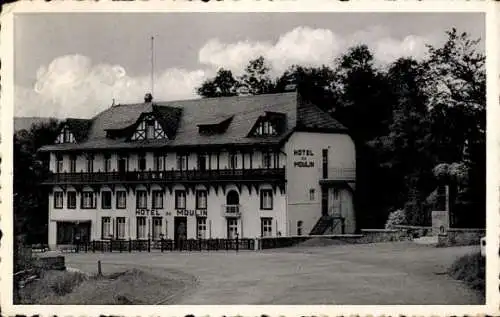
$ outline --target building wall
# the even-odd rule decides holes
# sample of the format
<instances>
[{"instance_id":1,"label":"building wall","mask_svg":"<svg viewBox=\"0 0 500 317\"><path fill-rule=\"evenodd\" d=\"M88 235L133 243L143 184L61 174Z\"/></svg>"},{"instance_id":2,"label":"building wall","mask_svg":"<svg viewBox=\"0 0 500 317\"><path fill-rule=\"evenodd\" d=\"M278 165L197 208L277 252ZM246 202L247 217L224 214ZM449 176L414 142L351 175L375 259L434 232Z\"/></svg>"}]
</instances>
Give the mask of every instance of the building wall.
<instances>
[{"instance_id":1,"label":"building wall","mask_svg":"<svg viewBox=\"0 0 500 317\"><path fill-rule=\"evenodd\" d=\"M111 232L115 234L117 217L125 217L125 238L137 239L137 213L142 211L136 210L136 196L134 190L129 189L127 196L126 209L116 209L116 190L127 190L123 186L117 185L111 198L112 204L112 209L101 209L101 194L97 195L96 204L96 209L81 209L80 202L81 193L77 191L77 201L75 209L67 209L67 191L75 191L70 185L63 194L63 209L54 209L54 193L49 194L49 244L51 248L55 248L57 239L56 228L56 221L74 222L79 221L91 221L91 240L98 240L102 239L102 217L110 217L112 226ZM261 217L268 217L273 219L272 235L275 236L280 232L282 236L287 234L286 221L286 196L277 189L273 196L273 210L260 210L260 194L253 189L251 195L246 187L241 187L240 202L242 215L239 221L238 233L240 237L252 238L261 236ZM231 190L239 191L236 185L227 185L225 195L220 187L217 195L212 187L207 197L207 229L206 238L227 238L227 224L226 219L223 215L223 207L226 203L226 195ZM164 190L163 209L154 210L154 215L146 213L138 215L147 217L146 224L146 232L152 233L152 217L157 216L162 218L162 233L169 239L174 239L174 218L178 215L175 206L175 190L184 190L184 186L176 185L173 189L171 195L168 189ZM196 238L197 232L195 214L187 216L187 238ZM196 202L194 193L189 190L186 196L186 211L196 211ZM147 201L147 209L152 210L152 190L161 190L160 185L152 185ZM145 185L138 185L136 190L146 190ZM260 189L273 188L268 184L263 184ZM108 186L102 186L101 191L111 190ZM55 186L54 191L63 191L59 187ZM204 186L199 185L195 189L205 189ZM93 190L89 187L84 187L83 190Z\"/></svg>"},{"instance_id":2,"label":"building wall","mask_svg":"<svg viewBox=\"0 0 500 317\"><path fill-rule=\"evenodd\" d=\"M286 167L287 189L288 200L287 204L289 233L292 235L297 235L297 221L303 221L302 234L308 234L321 216L321 189L318 181L322 178L322 150L328 148L328 168L355 168L355 147L353 141L348 135L342 134L295 132L285 145L283 150L287 156ZM354 213L351 207L352 215L348 215L349 228L356 227L351 223L355 221L353 215ZM310 189L314 190L314 197L310 200ZM352 195L345 194L347 200L351 200L352 207ZM297 162L305 162L298 166L295 163ZM300 153L293 153L298 150L304 150Z\"/></svg>"}]
</instances>

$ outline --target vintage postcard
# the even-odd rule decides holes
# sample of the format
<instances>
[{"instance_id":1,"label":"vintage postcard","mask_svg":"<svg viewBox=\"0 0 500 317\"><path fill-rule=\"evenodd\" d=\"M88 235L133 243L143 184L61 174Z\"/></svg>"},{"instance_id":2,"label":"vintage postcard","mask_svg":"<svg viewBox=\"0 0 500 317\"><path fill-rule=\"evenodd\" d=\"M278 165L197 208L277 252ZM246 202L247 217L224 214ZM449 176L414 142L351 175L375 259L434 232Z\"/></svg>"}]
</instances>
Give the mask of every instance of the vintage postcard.
<instances>
[{"instance_id":1,"label":"vintage postcard","mask_svg":"<svg viewBox=\"0 0 500 317\"><path fill-rule=\"evenodd\" d=\"M106 2L17 3L4 7L1 19L1 230L1 303L4 315L127 316L239 316L438 315L495 314L499 312L499 116L498 9L495 3L442 1L437 3L300 1L246 2L161 1L130 3Z\"/></svg>"}]
</instances>

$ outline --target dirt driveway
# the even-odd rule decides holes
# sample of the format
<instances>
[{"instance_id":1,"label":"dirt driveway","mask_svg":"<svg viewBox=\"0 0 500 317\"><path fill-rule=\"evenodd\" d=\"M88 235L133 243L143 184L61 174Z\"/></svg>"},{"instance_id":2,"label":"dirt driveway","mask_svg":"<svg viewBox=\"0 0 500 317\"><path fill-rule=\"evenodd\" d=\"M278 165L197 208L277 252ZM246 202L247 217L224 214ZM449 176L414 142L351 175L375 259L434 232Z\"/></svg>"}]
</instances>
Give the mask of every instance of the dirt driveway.
<instances>
[{"instance_id":1,"label":"dirt driveway","mask_svg":"<svg viewBox=\"0 0 500 317\"><path fill-rule=\"evenodd\" d=\"M457 257L479 250L479 247L438 248L406 242L362 245L350 245L319 247L296 247L255 252L199 252L183 253L175 252L155 253L94 253L66 255L66 261L68 266L96 273L97 260L101 260L103 271L108 272L121 270L125 267L134 267L151 270L158 274L170 277L177 272L179 277L185 280L197 280L183 290L179 290L179 296L166 300L165 304L354 304L358 305L395 304L455 304L484 304L484 298L461 283L452 279L443 273Z\"/></svg>"}]
</instances>

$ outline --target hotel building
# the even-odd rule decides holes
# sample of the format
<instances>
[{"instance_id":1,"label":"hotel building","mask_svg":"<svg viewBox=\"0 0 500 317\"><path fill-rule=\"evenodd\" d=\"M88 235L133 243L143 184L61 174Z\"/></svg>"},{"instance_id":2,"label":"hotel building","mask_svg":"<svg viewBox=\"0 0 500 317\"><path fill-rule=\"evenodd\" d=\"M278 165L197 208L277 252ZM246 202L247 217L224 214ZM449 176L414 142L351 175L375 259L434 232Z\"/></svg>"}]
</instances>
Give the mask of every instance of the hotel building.
<instances>
[{"instance_id":1,"label":"hotel building","mask_svg":"<svg viewBox=\"0 0 500 317\"><path fill-rule=\"evenodd\" d=\"M148 93L142 103L114 105L90 119L67 119L60 125L60 132L53 144L39 149L49 156L50 176L43 183L49 187L49 212L48 239L50 248L81 241L116 239L168 239L246 238L335 233L353 233L356 228L353 200L355 185L355 146L346 128L315 105L303 100L296 91L278 94L256 95L163 102L154 102Z\"/></svg>"}]
</instances>

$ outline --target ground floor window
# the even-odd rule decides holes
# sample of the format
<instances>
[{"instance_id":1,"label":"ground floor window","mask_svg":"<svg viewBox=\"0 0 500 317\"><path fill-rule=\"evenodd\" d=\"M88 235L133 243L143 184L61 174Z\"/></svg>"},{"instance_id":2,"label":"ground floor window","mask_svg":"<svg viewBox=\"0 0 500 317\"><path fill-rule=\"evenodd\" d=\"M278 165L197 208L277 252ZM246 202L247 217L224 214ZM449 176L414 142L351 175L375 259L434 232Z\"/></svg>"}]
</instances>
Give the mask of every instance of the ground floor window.
<instances>
[{"instance_id":1,"label":"ground floor window","mask_svg":"<svg viewBox=\"0 0 500 317\"><path fill-rule=\"evenodd\" d=\"M261 218L261 236L264 237L268 237L272 236L272 218Z\"/></svg>"},{"instance_id":2,"label":"ground floor window","mask_svg":"<svg viewBox=\"0 0 500 317\"><path fill-rule=\"evenodd\" d=\"M206 218L202 217L198 217L197 220L197 238L200 239L206 239L207 223L207 222Z\"/></svg>"},{"instance_id":3,"label":"ground floor window","mask_svg":"<svg viewBox=\"0 0 500 317\"><path fill-rule=\"evenodd\" d=\"M56 229L57 230L56 237L56 243L60 245L69 244L74 244L78 242L85 242L90 240L90 235L91 223L86 221L78 223L76 222L56 222Z\"/></svg>"},{"instance_id":4,"label":"ground floor window","mask_svg":"<svg viewBox=\"0 0 500 317\"><path fill-rule=\"evenodd\" d=\"M302 235L302 229L303 231L302 225L303 227L303 221L297 221L297 235L300 236Z\"/></svg>"},{"instance_id":5,"label":"ground floor window","mask_svg":"<svg viewBox=\"0 0 500 317\"><path fill-rule=\"evenodd\" d=\"M111 237L111 218L109 217L102 217L102 226L101 235L102 239L110 239Z\"/></svg>"},{"instance_id":6,"label":"ground floor window","mask_svg":"<svg viewBox=\"0 0 500 317\"><path fill-rule=\"evenodd\" d=\"M55 209L59 209L63 208L63 192L54 192L54 207Z\"/></svg>"},{"instance_id":7,"label":"ground floor window","mask_svg":"<svg viewBox=\"0 0 500 317\"><path fill-rule=\"evenodd\" d=\"M160 217L153 217L153 240L160 240L162 232L162 218Z\"/></svg>"},{"instance_id":8,"label":"ground floor window","mask_svg":"<svg viewBox=\"0 0 500 317\"><path fill-rule=\"evenodd\" d=\"M125 224L126 222L125 217L119 217L117 218L116 229L116 237L119 239L124 239L125 237Z\"/></svg>"},{"instance_id":9,"label":"ground floor window","mask_svg":"<svg viewBox=\"0 0 500 317\"><path fill-rule=\"evenodd\" d=\"M137 234L137 239L145 239L146 237L146 217L137 217L137 229L136 236Z\"/></svg>"},{"instance_id":10,"label":"ground floor window","mask_svg":"<svg viewBox=\"0 0 500 317\"><path fill-rule=\"evenodd\" d=\"M238 219L233 218L229 218L228 220L227 218L227 235L228 239L235 239L238 232Z\"/></svg>"},{"instance_id":11,"label":"ground floor window","mask_svg":"<svg viewBox=\"0 0 500 317\"><path fill-rule=\"evenodd\" d=\"M156 191L153 191L153 208L156 209L163 209L163 192L158 190L159 191L154 190Z\"/></svg>"}]
</instances>

